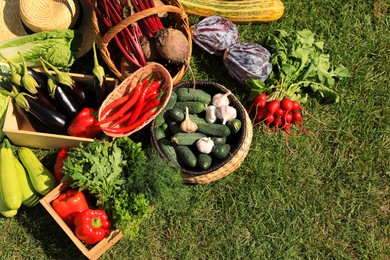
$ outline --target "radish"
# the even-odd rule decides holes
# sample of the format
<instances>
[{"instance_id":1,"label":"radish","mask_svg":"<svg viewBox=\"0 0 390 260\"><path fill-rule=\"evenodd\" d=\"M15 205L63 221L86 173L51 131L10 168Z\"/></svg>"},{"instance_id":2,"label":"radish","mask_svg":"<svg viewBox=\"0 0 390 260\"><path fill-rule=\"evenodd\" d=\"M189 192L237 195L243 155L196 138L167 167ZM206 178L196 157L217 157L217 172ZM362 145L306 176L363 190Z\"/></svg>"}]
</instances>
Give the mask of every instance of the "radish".
<instances>
[{"instance_id":1,"label":"radish","mask_svg":"<svg viewBox=\"0 0 390 260\"><path fill-rule=\"evenodd\" d=\"M298 104L300 103L296 101L292 101L292 110L295 111L302 110L302 108L300 104Z\"/></svg>"},{"instance_id":2,"label":"radish","mask_svg":"<svg viewBox=\"0 0 390 260\"><path fill-rule=\"evenodd\" d=\"M267 107L268 111L272 116L280 107L280 101L278 100L271 100L273 101L269 101Z\"/></svg>"},{"instance_id":3,"label":"radish","mask_svg":"<svg viewBox=\"0 0 390 260\"><path fill-rule=\"evenodd\" d=\"M280 108L276 110L274 114L275 117L282 117L285 113L285 111L281 108Z\"/></svg>"},{"instance_id":4,"label":"radish","mask_svg":"<svg viewBox=\"0 0 390 260\"><path fill-rule=\"evenodd\" d=\"M265 107L267 104L267 95L263 93L261 94L256 95L250 106L248 110L248 113L252 113L251 112L254 107L257 109L259 107Z\"/></svg>"},{"instance_id":5,"label":"radish","mask_svg":"<svg viewBox=\"0 0 390 260\"><path fill-rule=\"evenodd\" d=\"M295 111L294 113L293 111L291 123L295 124L296 127L301 129L301 132L302 130L305 134L309 134L308 133L305 128L303 124L303 118L302 114L298 111Z\"/></svg>"}]
</instances>

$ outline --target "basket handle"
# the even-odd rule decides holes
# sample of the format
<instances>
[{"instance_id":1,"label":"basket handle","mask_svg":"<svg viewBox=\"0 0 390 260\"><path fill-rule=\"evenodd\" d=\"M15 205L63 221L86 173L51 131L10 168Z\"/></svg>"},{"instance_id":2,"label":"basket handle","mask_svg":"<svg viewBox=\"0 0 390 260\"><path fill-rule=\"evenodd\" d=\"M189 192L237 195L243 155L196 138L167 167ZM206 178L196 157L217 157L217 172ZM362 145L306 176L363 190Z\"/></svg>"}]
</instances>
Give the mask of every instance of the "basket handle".
<instances>
[{"instance_id":1,"label":"basket handle","mask_svg":"<svg viewBox=\"0 0 390 260\"><path fill-rule=\"evenodd\" d=\"M128 26L140 20L149 16L158 14L159 13L167 12L171 12L180 14L182 21L186 18L187 14L180 8L175 6L169 5L162 5L164 6L160 6L147 9L141 11L131 15L127 17L123 20L110 29L103 37L101 43L102 47L107 47L108 43L114 38L117 33L121 31Z\"/></svg>"}]
</instances>

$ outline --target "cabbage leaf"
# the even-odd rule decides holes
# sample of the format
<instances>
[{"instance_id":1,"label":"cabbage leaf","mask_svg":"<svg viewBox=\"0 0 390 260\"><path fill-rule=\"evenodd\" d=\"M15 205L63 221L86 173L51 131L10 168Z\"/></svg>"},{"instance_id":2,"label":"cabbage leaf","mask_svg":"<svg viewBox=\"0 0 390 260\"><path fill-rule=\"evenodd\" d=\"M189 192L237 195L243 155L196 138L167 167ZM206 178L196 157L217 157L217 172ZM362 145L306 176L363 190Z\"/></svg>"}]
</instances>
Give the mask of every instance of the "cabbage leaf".
<instances>
[{"instance_id":1,"label":"cabbage leaf","mask_svg":"<svg viewBox=\"0 0 390 260\"><path fill-rule=\"evenodd\" d=\"M0 65L5 65L7 64L6 60L10 61L16 64L22 64L22 55L28 67L39 67L41 64L39 59L41 57L55 66L61 68L66 68L71 66L75 60L75 56L81 45L82 36L80 32L68 29L64 29L62 30L57 30L45 31L0 42Z\"/></svg>"}]
</instances>

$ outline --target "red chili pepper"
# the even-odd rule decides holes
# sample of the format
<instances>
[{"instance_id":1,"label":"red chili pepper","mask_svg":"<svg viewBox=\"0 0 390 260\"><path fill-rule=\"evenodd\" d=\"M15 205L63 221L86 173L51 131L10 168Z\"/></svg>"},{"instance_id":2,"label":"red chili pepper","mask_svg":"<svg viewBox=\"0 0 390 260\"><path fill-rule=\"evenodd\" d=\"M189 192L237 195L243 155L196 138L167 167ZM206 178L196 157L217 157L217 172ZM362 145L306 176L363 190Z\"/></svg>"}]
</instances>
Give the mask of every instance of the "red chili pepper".
<instances>
[{"instance_id":1,"label":"red chili pepper","mask_svg":"<svg viewBox=\"0 0 390 260\"><path fill-rule=\"evenodd\" d=\"M107 114L107 113L113 109L118 107L129 101L132 96L133 96L135 89L135 87L131 92L112 102L103 109L101 113L101 117L102 117ZM141 74L140 80L142 85L146 85L150 79L151 75L147 75L149 76L145 77L143 79Z\"/></svg>"},{"instance_id":2,"label":"red chili pepper","mask_svg":"<svg viewBox=\"0 0 390 260\"><path fill-rule=\"evenodd\" d=\"M98 121L96 117L97 111L92 108L87 107L82 109L72 121L68 127L67 131L70 136L93 138L97 136L100 132L101 130L100 126L95 125Z\"/></svg>"},{"instance_id":3,"label":"red chili pepper","mask_svg":"<svg viewBox=\"0 0 390 260\"><path fill-rule=\"evenodd\" d=\"M60 194L52 203L52 207L71 229L75 228L74 227L74 220L77 215L85 210L89 209L89 207L85 197L83 193L77 190L73 189L69 189L65 192Z\"/></svg>"},{"instance_id":4,"label":"red chili pepper","mask_svg":"<svg viewBox=\"0 0 390 260\"><path fill-rule=\"evenodd\" d=\"M99 210L87 209L77 215L74 220L75 230L75 235L81 240L88 244L94 244L100 241L107 236L110 232L111 224L105 211Z\"/></svg>"},{"instance_id":5,"label":"red chili pepper","mask_svg":"<svg viewBox=\"0 0 390 260\"><path fill-rule=\"evenodd\" d=\"M144 86L147 85L150 79L148 78L152 76L152 74L151 74L145 78L148 80L144 80L144 79L140 77L140 78L136 85L134 89L133 88L134 92L131 97L118 111L102 120L97 123L97 125L101 125L112 121L117 119L125 114L138 100L140 96Z\"/></svg>"},{"instance_id":6,"label":"red chili pepper","mask_svg":"<svg viewBox=\"0 0 390 260\"><path fill-rule=\"evenodd\" d=\"M64 161L68 156L68 154L66 150L64 149L62 149L58 152L53 170L54 177L56 178L57 184L59 184L64 176L64 174L62 171L62 169Z\"/></svg>"},{"instance_id":7,"label":"red chili pepper","mask_svg":"<svg viewBox=\"0 0 390 260\"><path fill-rule=\"evenodd\" d=\"M160 80L156 81L151 81L150 84L145 87L142 92L137 103L133 113L132 114L131 118L130 116L130 121L133 122L139 117L143 106L145 105L146 94L147 94L149 88L154 88L160 86L161 82Z\"/></svg>"},{"instance_id":8,"label":"red chili pepper","mask_svg":"<svg viewBox=\"0 0 390 260\"><path fill-rule=\"evenodd\" d=\"M156 94L155 96L151 97L148 98L145 106L142 108L141 115L145 113L146 111L158 106L160 103L161 94ZM133 111L130 111L130 112L114 122L113 124L108 127L109 128L112 128L125 122L130 119L131 116ZM129 121L126 125L127 126L133 122ZM106 129L108 129L107 128L103 128Z\"/></svg>"},{"instance_id":9,"label":"red chili pepper","mask_svg":"<svg viewBox=\"0 0 390 260\"><path fill-rule=\"evenodd\" d=\"M153 108L147 111L143 114L133 123L128 124L127 126L120 128L104 128L104 132L105 131L109 133L113 133L118 134L127 133L135 129L139 126L141 125L148 119L155 114L158 109L158 107L153 107Z\"/></svg>"}]
</instances>

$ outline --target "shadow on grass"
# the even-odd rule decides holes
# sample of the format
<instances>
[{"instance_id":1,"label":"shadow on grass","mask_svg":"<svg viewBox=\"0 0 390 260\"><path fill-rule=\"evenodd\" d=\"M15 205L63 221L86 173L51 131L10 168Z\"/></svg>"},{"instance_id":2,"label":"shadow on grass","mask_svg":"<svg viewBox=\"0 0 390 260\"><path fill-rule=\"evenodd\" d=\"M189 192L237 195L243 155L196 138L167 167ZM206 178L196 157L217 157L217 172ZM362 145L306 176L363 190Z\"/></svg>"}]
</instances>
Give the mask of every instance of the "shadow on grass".
<instances>
[{"instance_id":1,"label":"shadow on grass","mask_svg":"<svg viewBox=\"0 0 390 260\"><path fill-rule=\"evenodd\" d=\"M39 202L35 207L30 208L22 207L16 218L18 221L35 240L39 241L40 246L48 258L53 259L87 259L57 223Z\"/></svg>"}]
</instances>

